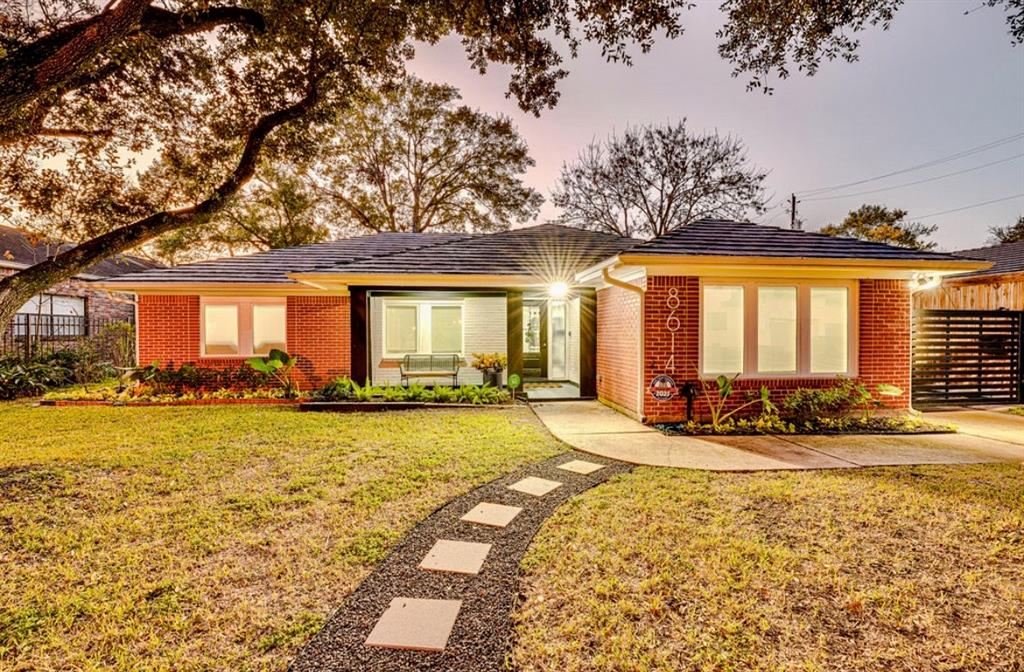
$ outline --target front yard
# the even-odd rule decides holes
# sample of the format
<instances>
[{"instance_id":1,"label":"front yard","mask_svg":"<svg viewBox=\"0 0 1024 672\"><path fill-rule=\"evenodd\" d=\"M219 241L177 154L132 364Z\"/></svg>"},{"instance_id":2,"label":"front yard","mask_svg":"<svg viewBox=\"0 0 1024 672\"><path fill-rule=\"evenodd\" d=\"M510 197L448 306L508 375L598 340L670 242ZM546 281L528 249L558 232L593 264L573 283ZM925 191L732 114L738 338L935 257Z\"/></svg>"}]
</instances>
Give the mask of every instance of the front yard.
<instances>
[{"instance_id":1,"label":"front yard","mask_svg":"<svg viewBox=\"0 0 1024 672\"><path fill-rule=\"evenodd\" d=\"M24 404L0 403L0 419L5 437L0 456L0 664L1 670L282 670L301 645L409 528L443 502L520 464L554 455L562 449L526 409L343 415L303 414L276 408L244 407L172 408L33 408Z\"/></svg>"},{"instance_id":2,"label":"front yard","mask_svg":"<svg viewBox=\"0 0 1024 672\"><path fill-rule=\"evenodd\" d=\"M527 575L526 602L520 606L516 660L522 672L564 671L669 672L692 670L908 671L1016 671L1024 669L1024 469L1020 464L886 468L753 474L719 474L642 467L579 496L548 520L523 562Z\"/></svg>"}]
</instances>

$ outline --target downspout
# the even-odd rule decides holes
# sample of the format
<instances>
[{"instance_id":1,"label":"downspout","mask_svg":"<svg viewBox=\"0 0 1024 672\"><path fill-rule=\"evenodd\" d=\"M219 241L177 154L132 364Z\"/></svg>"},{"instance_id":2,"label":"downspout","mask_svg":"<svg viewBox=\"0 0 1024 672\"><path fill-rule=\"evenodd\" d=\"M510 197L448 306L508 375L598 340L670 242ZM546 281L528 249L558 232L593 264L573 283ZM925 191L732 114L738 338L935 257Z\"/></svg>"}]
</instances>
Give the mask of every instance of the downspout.
<instances>
[{"instance_id":1,"label":"downspout","mask_svg":"<svg viewBox=\"0 0 1024 672\"><path fill-rule=\"evenodd\" d=\"M637 416L642 423L644 418L643 399L643 393L644 387L643 382L645 339L645 288L621 280L610 275L610 271L621 266L621 262L617 262L611 266L602 269L602 279L606 284L638 294L640 303L639 328L639 346L637 350L637 364L636 368L637 384Z\"/></svg>"}]
</instances>

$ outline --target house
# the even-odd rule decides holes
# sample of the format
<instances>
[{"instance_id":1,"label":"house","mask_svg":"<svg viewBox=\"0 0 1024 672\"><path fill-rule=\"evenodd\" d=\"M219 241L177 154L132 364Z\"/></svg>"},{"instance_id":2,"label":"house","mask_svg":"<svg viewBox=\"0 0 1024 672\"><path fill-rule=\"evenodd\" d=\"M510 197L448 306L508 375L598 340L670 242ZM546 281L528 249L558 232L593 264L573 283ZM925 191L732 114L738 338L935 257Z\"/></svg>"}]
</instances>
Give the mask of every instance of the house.
<instances>
[{"instance_id":1,"label":"house","mask_svg":"<svg viewBox=\"0 0 1024 672\"><path fill-rule=\"evenodd\" d=\"M992 262L991 268L945 278L941 286L917 293L915 297L915 307L926 309L967 310L1001 310L1024 311L1024 240L986 247L963 250L954 253L958 256Z\"/></svg>"},{"instance_id":2,"label":"house","mask_svg":"<svg viewBox=\"0 0 1024 672\"><path fill-rule=\"evenodd\" d=\"M759 389L762 384L777 394L802 386L829 386L840 376L900 386L905 392L887 402L900 408L910 406L911 289L949 274L982 270L990 264L948 255L733 221L703 220L659 238L643 241L549 224L492 234L434 234L386 233L124 275L98 283L107 290L137 293L139 362L194 363L209 367L238 366L245 357L279 347L299 356L297 378L308 389L341 374L377 384L398 383L401 358L408 353L455 353L467 360L473 352L506 352L510 372L564 386L649 422L679 420L686 412L680 386L701 376L740 373L740 389ZM481 382L480 373L463 365L459 382Z\"/></svg>"},{"instance_id":3,"label":"house","mask_svg":"<svg viewBox=\"0 0 1024 672\"><path fill-rule=\"evenodd\" d=\"M99 262L72 279L59 283L28 301L19 311L12 328L17 333L28 331L33 334L40 332L53 333L63 336L86 336L90 324L99 321L130 320L134 314L134 296L130 293L113 293L99 290L88 281L132 273L154 268L157 264L135 256L119 255L110 259ZM66 243L52 243L36 240L22 230L0 225L0 276L9 275L40 262L69 247Z\"/></svg>"}]
</instances>

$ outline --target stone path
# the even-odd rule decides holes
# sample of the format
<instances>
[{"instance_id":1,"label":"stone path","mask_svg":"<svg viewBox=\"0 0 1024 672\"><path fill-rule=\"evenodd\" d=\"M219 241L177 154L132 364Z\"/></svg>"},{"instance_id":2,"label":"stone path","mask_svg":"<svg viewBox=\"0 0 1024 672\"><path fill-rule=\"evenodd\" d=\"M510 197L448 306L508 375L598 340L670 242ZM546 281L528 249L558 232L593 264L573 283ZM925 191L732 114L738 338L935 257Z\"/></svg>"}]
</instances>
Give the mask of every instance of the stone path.
<instances>
[{"instance_id":1,"label":"stone path","mask_svg":"<svg viewBox=\"0 0 1024 672\"><path fill-rule=\"evenodd\" d=\"M407 671L484 672L505 670L505 659L511 650L513 629L512 614L518 598L520 561L541 524L567 499L631 468L623 463L570 451L551 459L519 469L448 503L415 527L377 569L366 578L292 662L292 672L330 671L391 672Z\"/></svg>"}]
</instances>

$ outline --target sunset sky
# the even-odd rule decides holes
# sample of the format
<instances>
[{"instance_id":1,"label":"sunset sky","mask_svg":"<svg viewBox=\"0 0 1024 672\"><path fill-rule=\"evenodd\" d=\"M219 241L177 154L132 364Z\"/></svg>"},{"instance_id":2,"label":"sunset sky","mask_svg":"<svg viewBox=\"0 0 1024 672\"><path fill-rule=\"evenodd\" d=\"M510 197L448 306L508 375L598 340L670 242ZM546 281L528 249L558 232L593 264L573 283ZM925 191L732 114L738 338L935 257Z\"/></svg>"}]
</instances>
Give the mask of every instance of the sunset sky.
<instances>
[{"instance_id":1,"label":"sunset sky","mask_svg":"<svg viewBox=\"0 0 1024 672\"><path fill-rule=\"evenodd\" d=\"M1011 47L1002 9L978 8L981 1L911 1L899 10L890 31L875 29L862 34L859 63L826 63L816 76L776 81L774 96L745 90L746 79L732 79L730 64L717 57L715 32L723 21L715 3L701 2L685 16L686 34L674 41L660 39L650 54L637 54L633 67L605 63L595 49L585 47L578 60L566 62L571 74L562 84L560 105L537 118L522 112L504 95L508 75L497 67L482 77L470 69L457 39L420 48L411 69L422 78L460 87L465 103L487 112L510 115L528 142L537 165L527 176L528 183L549 198L563 161L571 160L586 143L630 124L670 122L686 116L692 130L714 129L743 138L753 161L768 171L773 207L760 221L788 226L782 203L790 194L864 180L1002 140L1003 144L925 169L819 195L831 197L900 185L976 168L947 178L876 193L812 201L807 194L798 209L810 230L838 220L861 203L877 203L909 210L911 220L940 225L934 239L947 251L984 244L988 226L1010 224L1024 209L1024 46ZM926 218L931 214L1012 196L1016 198L953 213ZM558 215L550 201L542 208L541 221Z\"/></svg>"}]
</instances>

